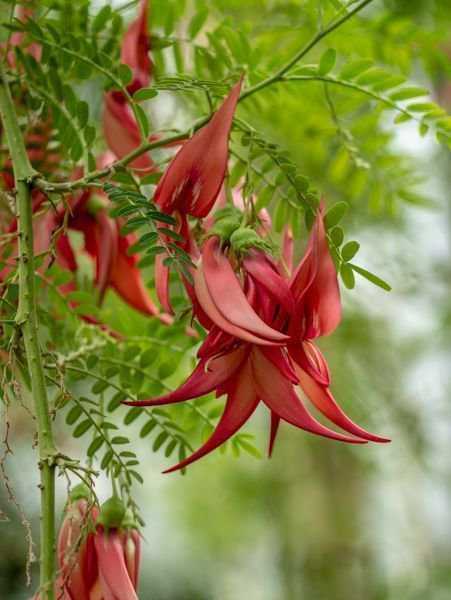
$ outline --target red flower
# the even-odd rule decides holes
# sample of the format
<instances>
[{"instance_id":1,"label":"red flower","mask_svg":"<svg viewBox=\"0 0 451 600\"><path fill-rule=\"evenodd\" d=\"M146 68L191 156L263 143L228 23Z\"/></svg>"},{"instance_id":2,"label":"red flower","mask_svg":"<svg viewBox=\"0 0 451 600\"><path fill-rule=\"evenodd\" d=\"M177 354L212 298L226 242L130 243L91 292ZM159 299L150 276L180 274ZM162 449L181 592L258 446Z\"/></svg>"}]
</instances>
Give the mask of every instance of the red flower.
<instances>
[{"instance_id":1,"label":"red flower","mask_svg":"<svg viewBox=\"0 0 451 600\"><path fill-rule=\"evenodd\" d=\"M119 91L110 91L105 94L105 105L103 115L103 125L105 138L110 149L117 158L121 158L135 149L142 141L140 131L134 115L123 93ZM121 60L131 68L133 73L133 79L128 88L130 94L149 84L151 75L152 63L149 56L150 44L150 37L148 29L148 0L141 0L137 19L131 23L124 36L121 53ZM148 154L143 154L131 162L130 166L145 174L154 170L154 164Z\"/></svg>"},{"instance_id":2,"label":"red flower","mask_svg":"<svg viewBox=\"0 0 451 600\"><path fill-rule=\"evenodd\" d=\"M112 528L106 530L99 522L99 510L84 498L69 502L58 537L57 554L59 573L55 586L55 597L61 600L139 600L136 591L138 584L141 540L138 531L132 527L124 529ZM34 600L39 600L39 593Z\"/></svg>"},{"instance_id":3,"label":"red flower","mask_svg":"<svg viewBox=\"0 0 451 600\"><path fill-rule=\"evenodd\" d=\"M217 396L225 394L227 398L224 412L213 434L201 448L167 472L184 467L212 451L236 433L250 417L261 400L271 410L270 454L272 450L280 419L309 432L349 443L384 442L388 440L367 432L349 419L337 404L329 389L330 377L326 361L311 339L329 333L338 323L340 312L337 276L328 250L322 215L320 210L310 237L306 253L290 283L283 277L276 264L261 250L252 249L242 261L241 268L244 274L242 283L236 276L229 256L221 249L218 238L212 237L204 244L201 261L195 273L195 293L200 306L210 320L209 332L198 353L200 361L191 376L175 391L155 399L126 403L139 406L153 406L184 401L215 391ZM327 427L315 419L306 408L303 398L307 399L328 419L347 433L342 434Z\"/></svg>"},{"instance_id":4,"label":"red flower","mask_svg":"<svg viewBox=\"0 0 451 600\"><path fill-rule=\"evenodd\" d=\"M153 316L158 315L159 311L151 299L143 283L140 271L137 265L139 259L137 255L129 255L128 250L136 241L136 237L133 233L125 236L120 234L121 223L110 218L107 213L107 207L98 207L95 211L90 204L93 194L88 189L78 200L74 201L71 207L71 214L68 220L68 228L80 231L84 237L84 250L94 261L96 273L95 284L102 299L107 288L111 287L131 306L144 314ZM67 234L60 234L57 243L57 261L61 266L75 272L77 268L76 258ZM99 201L106 200L105 196L97 194ZM63 222L64 213L60 211L60 218Z\"/></svg>"},{"instance_id":5,"label":"red flower","mask_svg":"<svg viewBox=\"0 0 451 600\"><path fill-rule=\"evenodd\" d=\"M192 138L186 141L173 159L160 181L155 192L154 200L165 213L172 213L178 211L183 214L201 218L206 216L210 211L221 189L226 171L228 156L228 147L229 135L237 102L240 94L242 78L231 90L221 106L208 123L194 134Z\"/></svg>"}]
</instances>

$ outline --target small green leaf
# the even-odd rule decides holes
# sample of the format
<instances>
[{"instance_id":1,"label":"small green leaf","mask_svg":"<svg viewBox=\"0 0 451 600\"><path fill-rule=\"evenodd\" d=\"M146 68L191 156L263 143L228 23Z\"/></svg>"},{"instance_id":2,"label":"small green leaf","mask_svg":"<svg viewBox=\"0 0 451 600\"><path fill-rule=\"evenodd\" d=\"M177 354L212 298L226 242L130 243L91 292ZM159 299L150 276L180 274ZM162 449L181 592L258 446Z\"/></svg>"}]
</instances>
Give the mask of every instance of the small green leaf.
<instances>
[{"instance_id":1,"label":"small green leaf","mask_svg":"<svg viewBox=\"0 0 451 600\"><path fill-rule=\"evenodd\" d=\"M323 76L327 74L332 70L335 65L336 59L336 53L335 49L329 48L323 54L320 59L319 64L318 71L319 75Z\"/></svg>"},{"instance_id":2,"label":"small green leaf","mask_svg":"<svg viewBox=\"0 0 451 600\"><path fill-rule=\"evenodd\" d=\"M189 23L188 29L188 33L191 40L195 38L204 25L208 17L208 11L206 7L204 7L196 13Z\"/></svg>"},{"instance_id":3,"label":"small green leaf","mask_svg":"<svg viewBox=\"0 0 451 600\"><path fill-rule=\"evenodd\" d=\"M383 289L387 291L391 291L391 286L386 282L374 274L370 272L363 268L349 262L349 266L355 271L368 280L372 283Z\"/></svg>"},{"instance_id":4,"label":"small green leaf","mask_svg":"<svg viewBox=\"0 0 451 600\"><path fill-rule=\"evenodd\" d=\"M87 102L83 101L79 101L77 105L77 117L80 127L83 128L87 125L89 117L89 106Z\"/></svg>"},{"instance_id":5,"label":"small green leaf","mask_svg":"<svg viewBox=\"0 0 451 600\"><path fill-rule=\"evenodd\" d=\"M108 381L99 380L92 386L91 390L93 394L99 394L108 388L109 384Z\"/></svg>"},{"instance_id":6,"label":"small green leaf","mask_svg":"<svg viewBox=\"0 0 451 600\"><path fill-rule=\"evenodd\" d=\"M348 262L349 261L355 256L358 251L360 247L360 244L356 241L350 241L344 245L341 251L341 255L344 261Z\"/></svg>"},{"instance_id":7,"label":"small green leaf","mask_svg":"<svg viewBox=\"0 0 451 600\"><path fill-rule=\"evenodd\" d=\"M337 202L328 210L325 216L324 222L325 222L326 229L330 229L339 223L342 219L346 213L348 209L347 203L343 202Z\"/></svg>"},{"instance_id":8,"label":"small green leaf","mask_svg":"<svg viewBox=\"0 0 451 600\"><path fill-rule=\"evenodd\" d=\"M72 425L76 422L83 412L81 407L78 405L76 405L71 408L66 417L66 422L68 425Z\"/></svg>"},{"instance_id":9,"label":"small green leaf","mask_svg":"<svg viewBox=\"0 0 451 600\"><path fill-rule=\"evenodd\" d=\"M114 455L113 451L110 448L105 454L102 460L101 465L101 469L104 470L108 467L112 460Z\"/></svg>"},{"instance_id":10,"label":"small green leaf","mask_svg":"<svg viewBox=\"0 0 451 600\"><path fill-rule=\"evenodd\" d=\"M420 96L427 95L428 91L423 88L419 87L412 86L410 87L406 87L394 92L389 95L389 98L394 101L408 100L409 99Z\"/></svg>"},{"instance_id":11,"label":"small green leaf","mask_svg":"<svg viewBox=\"0 0 451 600\"><path fill-rule=\"evenodd\" d=\"M340 271L340 275L343 282L348 289L353 289L355 286L355 279L354 274L352 269L349 265L348 263L343 263L341 266Z\"/></svg>"},{"instance_id":12,"label":"small green leaf","mask_svg":"<svg viewBox=\"0 0 451 600\"><path fill-rule=\"evenodd\" d=\"M99 436L94 439L89 446L87 450L87 453L88 457L92 457L101 447L103 444L105 440L103 437Z\"/></svg>"},{"instance_id":13,"label":"small green leaf","mask_svg":"<svg viewBox=\"0 0 451 600\"><path fill-rule=\"evenodd\" d=\"M111 443L115 445L124 444L130 443L130 441L127 437L123 436L116 436L111 439Z\"/></svg>"},{"instance_id":14,"label":"small green leaf","mask_svg":"<svg viewBox=\"0 0 451 600\"><path fill-rule=\"evenodd\" d=\"M132 81L133 79L133 73L129 66L123 63L121 63L118 68L118 75L124 87L128 86Z\"/></svg>"},{"instance_id":15,"label":"small green leaf","mask_svg":"<svg viewBox=\"0 0 451 600\"><path fill-rule=\"evenodd\" d=\"M356 61L351 62L344 66L340 73L341 78L350 80L359 75L370 68L373 64L372 60L366 59L361 59Z\"/></svg>"},{"instance_id":16,"label":"small green leaf","mask_svg":"<svg viewBox=\"0 0 451 600\"><path fill-rule=\"evenodd\" d=\"M143 438L150 434L157 424L157 421L151 419L143 426L140 432L140 437Z\"/></svg>"},{"instance_id":17,"label":"small green leaf","mask_svg":"<svg viewBox=\"0 0 451 600\"><path fill-rule=\"evenodd\" d=\"M334 245L338 247L343 243L344 235L343 229L338 226L333 228L330 232L330 236Z\"/></svg>"},{"instance_id":18,"label":"small green leaf","mask_svg":"<svg viewBox=\"0 0 451 600\"><path fill-rule=\"evenodd\" d=\"M137 102L139 102L151 99L157 96L159 91L154 88L141 88L133 95L133 99Z\"/></svg>"},{"instance_id":19,"label":"small green leaf","mask_svg":"<svg viewBox=\"0 0 451 600\"><path fill-rule=\"evenodd\" d=\"M74 438L79 438L91 428L93 424L91 419L87 419L78 424L73 433Z\"/></svg>"},{"instance_id":20,"label":"small green leaf","mask_svg":"<svg viewBox=\"0 0 451 600\"><path fill-rule=\"evenodd\" d=\"M152 448L154 452L158 451L160 447L161 447L168 437L168 433L166 431L162 431L157 437L154 442Z\"/></svg>"},{"instance_id":21,"label":"small green leaf","mask_svg":"<svg viewBox=\"0 0 451 600\"><path fill-rule=\"evenodd\" d=\"M140 407L132 407L126 414L124 418L124 424L127 425L131 424L133 422L144 413Z\"/></svg>"},{"instance_id":22,"label":"small green leaf","mask_svg":"<svg viewBox=\"0 0 451 600\"><path fill-rule=\"evenodd\" d=\"M92 23L92 32L96 33L100 32L104 27L110 18L112 14L111 5L107 4L98 12L94 19Z\"/></svg>"}]
</instances>

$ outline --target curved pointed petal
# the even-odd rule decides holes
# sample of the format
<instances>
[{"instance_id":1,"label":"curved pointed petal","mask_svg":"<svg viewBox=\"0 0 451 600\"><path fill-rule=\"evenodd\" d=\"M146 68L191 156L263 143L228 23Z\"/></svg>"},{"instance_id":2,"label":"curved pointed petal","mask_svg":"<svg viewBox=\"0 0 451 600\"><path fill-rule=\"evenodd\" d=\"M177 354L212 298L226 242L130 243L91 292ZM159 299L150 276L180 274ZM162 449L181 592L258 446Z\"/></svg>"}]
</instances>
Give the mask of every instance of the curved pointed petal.
<instances>
[{"instance_id":1,"label":"curved pointed petal","mask_svg":"<svg viewBox=\"0 0 451 600\"><path fill-rule=\"evenodd\" d=\"M297 303L297 309L301 312L301 316L304 320L305 329L303 336L310 339L329 334L337 327L341 318L341 304L336 270L329 250L323 218L323 207L321 207L317 214L310 236L306 252L292 279L290 287Z\"/></svg>"},{"instance_id":2,"label":"curved pointed petal","mask_svg":"<svg viewBox=\"0 0 451 600\"><path fill-rule=\"evenodd\" d=\"M285 349L277 347L262 347L261 350L265 356L278 370L282 376L296 385L300 382L291 362L290 358L287 354Z\"/></svg>"},{"instance_id":3,"label":"curved pointed petal","mask_svg":"<svg viewBox=\"0 0 451 600\"><path fill-rule=\"evenodd\" d=\"M120 159L137 148L142 141L138 126L129 106L119 92L109 91L104 96L103 127L105 139L110 150ZM130 167L140 170L140 174L146 174L155 171L155 165L148 154L142 154L130 163Z\"/></svg>"},{"instance_id":4,"label":"curved pointed petal","mask_svg":"<svg viewBox=\"0 0 451 600\"><path fill-rule=\"evenodd\" d=\"M334 431L321 424L307 411L302 402L295 392L292 383L285 379L266 357L258 350L254 348L251 358L257 393L264 403L281 418L295 426L315 434L340 441L352 443L366 443L366 441L356 437L350 437Z\"/></svg>"},{"instance_id":5,"label":"curved pointed petal","mask_svg":"<svg viewBox=\"0 0 451 600\"><path fill-rule=\"evenodd\" d=\"M224 383L230 379L246 358L247 352L245 348L240 348L230 353L213 358L208 361L201 361L186 381L179 388L174 391L157 398L139 401L127 401L123 404L134 406L153 406L180 402L199 397L213 391L218 386Z\"/></svg>"},{"instance_id":6,"label":"curved pointed petal","mask_svg":"<svg viewBox=\"0 0 451 600\"><path fill-rule=\"evenodd\" d=\"M223 253L220 248L219 237L213 236L205 242L202 252L202 265L206 284L212 300L217 308L228 321L238 327L245 329L262 338L279 342L289 340L288 336L272 328L259 317L248 301L227 257Z\"/></svg>"},{"instance_id":7,"label":"curved pointed petal","mask_svg":"<svg viewBox=\"0 0 451 600\"><path fill-rule=\"evenodd\" d=\"M183 468L211 452L224 443L242 427L254 412L259 402L253 385L250 366L248 362L243 366L240 372L235 375L235 378L229 389L225 410L214 432L204 445L191 455L173 467L163 472L168 473Z\"/></svg>"},{"instance_id":8,"label":"curved pointed petal","mask_svg":"<svg viewBox=\"0 0 451 600\"><path fill-rule=\"evenodd\" d=\"M109 283L128 304L145 315L155 316L160 312L151 299L145 286L142 280L141 273L137 265L138 258L135 254L131 256L127 254L127 250L134 242L134 236L119 236L117 254L111 271Z\"/></svg>"},{"instance_id":9,"label":"curved pointed petal","mask_svg":"<svg viewBox=\"0 0 451 600\"><path fill-rule=\"evenodd\" d=\"M289 354L295 363L305 371L318 383L324 386L330 386L330 372L326 361L320 350L311 342L306 340L298 344L289 344L287 347Z\"/></svg>"},{"instance_id":10,"label":"curved pointed petal","mask_svg":"<svg viewBox=\"0 0 451 600\"><path fill-rule=\"evenodd\" d=\"M292 230L290 226L286 225L283 232L282 243L282 248L281 259L279 262L279 267L282 272L286 274L289 278L292 274L293 268L294 243Z\"/></svg>"},{"instance_id":11,"label":"curved pointed petal","mask_svg":"<svg viewBox=\"0 0 451 600\"><path fill-rule=\"evenodd\" d=\"M321 386L311 377L306 372L299 368L296 369L300 380L300 385L307 397L320 412L332 422L342 429L351 434L370 441L383 443L390 442L389 439L370 433L353 422L338 405L329 390L329 389Z\"/></svg>"},{"instance_id":12,"label":"curved pointed petal","mask_svg":"<svg viewBox=\"0 0 451 600\"><path fill-rule=\"evenodd\" d=\"M172 315L175 313L171 304L169 293L169 268L164 263L164 259L166 258L166 254L158 254L155 258L155 288L158 299L163 309L168 313Z\"/></svg>"},{"instance_id":13,"label":"curved pointed petal","mask_svg":"<svg viewBox=\"0 0 451 600\"><path fill-rule=\"evenodd\" d=\"M209 318L221 329L225 332L239 339L252 343L260 345L275 345L279 342L272 341L258 337L246 329L236 326L225 318L219 311L211 297L205 281L202 265L201 262L194 273L194 286L197 299L201 307Z\"/></svg>"},{"instance_id":14,"label":"curved pointed petal","mask_svg":"<svg viewBox=\"0 0 451 600\"><path fill-rule=\"evenodd\" d=\"M272 455L276 438L280 423L280 418L275 412L271 411L270 437L268 451L268 457L270 458Z\"/></svg>"},{"instance_id":15,"label":"curved pointed petal","mask_svg":"<svg viewBox=\"0 0 451 600\"><path fill-rule=\"evenodd\" d=\"M129 26L124 36L121 51L121 61L129 66L133 70L134 80L132 83L133 91L142 87L146 87L150 81L152 63L149 56L150 44L150 38L148 28L148 10L149 0L140 0L140 5L138 17Z\"/></svg>"},{"instance_id":16,"label":"curved pointed petal","mask_svg":"<svg viewBox=\"0 0 451 600\"><path fill-rule=\"evenodd\" d=\"M155 191L154 200L164 212L171 213L177 209L182 213L202 218L209 213L219 193L224 180L228 158L228 148L229 134L237 102L240 94L242 79L240 79L208 123L194 134L192 138L185 142L170 164Z\"/></svg>"},{"instance_id":17,"label":"curved pointed petal","mask_svg":"<svg viewBox=\"0 0 451 600\"><path fill-rule=\"evenodd\" d=\"M283 279L269 259L262 252L256 251L252 251L243 261L244 267L251 276L258 281L289 314L293 313L295 309L295 303L289 286L286 280Z\"/></svg>"},{"instance_id":18,"label":"curved pointed petal","mask_svg":"<svg viewBox=\"0 0 451 600\"><path fill-rule=\"evenodd\" d=\"M115 531L110 531L107 533L103 531L97 531L95 538L95 544L99 567L99 573L104 581L105 587L101 585L106 598L110 592L112 600L139 600L132 583L126 567L124 553L119 533Z\"/></svg>"}]
</instances>

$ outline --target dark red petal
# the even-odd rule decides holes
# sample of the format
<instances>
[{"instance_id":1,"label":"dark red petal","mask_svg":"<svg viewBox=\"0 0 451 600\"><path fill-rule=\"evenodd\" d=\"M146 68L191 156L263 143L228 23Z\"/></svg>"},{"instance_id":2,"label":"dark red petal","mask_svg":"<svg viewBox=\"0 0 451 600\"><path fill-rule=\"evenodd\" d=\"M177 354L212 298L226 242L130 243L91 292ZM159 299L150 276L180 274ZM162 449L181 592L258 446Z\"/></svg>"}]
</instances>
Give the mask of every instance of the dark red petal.
<instances>
[{"instance_id":1,"label":"dark red petal","mask_svg":"<svg viewBox=\"0 0 451 600\"><path fill-rule=\"evenodd\" d=\"M230 385L228 392L228 396L224 412L214 432L204 445L191 455L173 467L164 472L167 473L183 468L211 452L225 442L243 426L253 413L258 405L259 401L254 389L249 362L246 362L242 368L235 376L234 380Z\"/></svg>"},{"instance_id":2,"label":"dark red petal","mask_svg":"<svg viewBox=\"0 0 451 600\"><path fill-rule=\"evenodd\" d=\"M142 141L138 125L132 112L125 100L116 93L110 91L105 94L104 98L103 127L105 139L111 151L120 159L134 150L139 146ZM155 165L147 153L144 153L130 163L131 168L140 169L140 174L146 174L155 171Z\"/></svg>"},{"instance_id":3,"label":"dark red petal","mask_svg":"<svg viewBox=\"0 0 451 600\"><path fill-rule=\"evenodd\" d=\"M204 395L212 391L217 387L230 379L246 358L247 352L245 348L240 348L230 353L213 358L208 361L201 361L186 381L178 389L163 396L156 398L139 401L128 401L123 403L133 406L154 406L181 402Z\"/></svg>"},{"instance_id":4,"label":"dark red petal","mask_svg":"<svg viewBox=\"0 0 451 600\"><path fill-rule=\"evenodd\" d=\"M163 263L167 255L165 254L158 254L155 258L155 288L158 299L163 309L168 313L173 315L174 311L170 301L169 290L169 268Z\"/></svg>"},{"instance_id":5,"label":"dark red petal","mask_svg":"<svg viewBox=\"0 0 451 600\"><path fill-rule=\"evenodd\" d=\"M391 442L388 438L381 437L366 431L351 420L338 405L329 390L329 389L321 386L302 369L297 368L296 371L299 377L301 387L307 397L318 410L331 421L344 430L351 434L370 441L377 442Z\"/></svg>"},{"instance_id":6,"label":"dark red petal","mask_svg":"<svg viewBox=\"0 0 451 600\"><path fill-rule=\"evenodd\" d=\"M293 313L295 309L295 303L289 286L286 280L282 278L270 260L265 256L263 252L257 251L252 251L243 261L244 267L251 276L258 281L289 314Z\"/></svg>"},{"instance_id":7,"label":"dark red petal","mask_svg":"<svg viewBox=\"0 0 451 600\"><path fill-rule=\"evenodd\" d=\"M229 134L236 106L240 94L242 79L232 89L222 105L207 124L185 142L170 164L155 191L154 200L164 212L171 213L177 209L182 213L189 214L201 218L206 216L210 211L219 193L224 180L228 158L228 146Z\"/></svg>"},{"instance_id":8,"label":"dark red petal","mask_svg":"<svg viewBox=\"0 0 451 600\"><path fill-rule=\"evenodd\" d=\"M140 0L140 5L138 17L129 26L124 36L121 51L121 61L129 66L133 71L135 82L135 86L144 87L149 85L152 65L149 55L150 43L150 38L148 30L148 10L149 0Z\"/></svg>"},{"instance_id":9,"label":"dark red petal","mask_svg":"<svg viewBox=\"0 0 451 600\"><path fill-rule=\"evenodd\" d=\"M289 340L288 336L272 328L259 317L248 301L228 259L221 250L219 238L215 236L206 241L202 250L202 264L206 284L212 300L225 319L236 326L247 330L264 339L279 342Z\"/></svg>"},{"instance_id":10,"label":"dark red petal","mask_svg":"<svg viewBox=\"0 0 451 600\"><path fill-rule=\"evenodd\" d=\"M289 357L284 348L272 347L262 347L261 350L266 357L278 370L282 376L290 381L295 385L299 383L298 376L294 370Z\"/></svg>"},{"instance_id":11,"label":"dark red petal","mask_svg":"<svg viewBox=\"0 0 451 600\"><path fill-rule=\"evenodd\" d=\"M119 236L118 241L118 249L115 261L112 268L110 276L110 283L121 297L131 306L144 314L153 316L159 313L158 309L153 302L142 280L141 274L137 264L138 259L136 255L129 256L127 253L128 248L133 244L135 240L134 236L129 235L127 236Z\"/></svg>"},{"instance_id":12,"label":"dark red petal","mask_svg":"<svg viewBox=\"0 0 451 600\"><path fill-rule=\"evenodd\" d=\"M271 457L273 451L276 438L280 423L280 418L275 412L271 411L270 437L268 451L268 457Z\"/></svg>"},{"instance_id":13,"label":"dark red petal","mask_svg":"<svg viewBox=\"0 0 451 600\"><path fill-rule=\"evenodd\" d=\"M341 441L352 443L366 443L366 441L356 437L350 437L334 431L321 424L307 411L302 402L295 392L292 383L285 379L266 357L256 348L253 348L251 358L257 394L267 406L281 418L295 426L315 434Z\"/></svg>"},{"instance_id":14,"label":"dark red petal","mask_svg":"<svg viewBox=\"0 0 451 600\"><path fill-rule=\"evenodd\" d=\"M320 384L324 386L330 386L330 372L326 361L320 350L311 342L306 340L298 344L289 344L287 348L290 356L297 364Z\"/></svg>"},{"instance_id":15,"label":"dark red petal","mask_svg":"<svg viewBox=\"0 0 451 600\"><path fill-rule=\"evenodd\" d=\"M239 339L252 343L262 345L274 345L278 343L261 338L245 329L234 325L221 314L212 299L206 284L203 271L202 264L199 265L194 274L194 286L197 299L201 307L209 318L221 329L225 332Z\"/></svg>"}]
</instances>

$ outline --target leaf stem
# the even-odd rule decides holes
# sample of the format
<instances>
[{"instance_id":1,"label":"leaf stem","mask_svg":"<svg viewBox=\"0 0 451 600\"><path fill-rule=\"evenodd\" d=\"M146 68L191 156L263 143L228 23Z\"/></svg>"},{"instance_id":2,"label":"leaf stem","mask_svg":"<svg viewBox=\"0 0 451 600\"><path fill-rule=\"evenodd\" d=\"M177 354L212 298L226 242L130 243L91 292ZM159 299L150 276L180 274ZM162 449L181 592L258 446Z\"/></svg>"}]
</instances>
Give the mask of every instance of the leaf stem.
<instances>
[{"instance_id":1,"label":"leaf stem","mask_svg":"<svg viewBox=\"0 0 451 600\"><path fill-rule=\"evenodd\" d=\"M23 336L26 356L31 379L31 387L34 400L38 434L41 504L40 586L40 599L45 600L54 600L53 586L55 563L55 459L56 451L54 443L41 352L38 335L38 319L36 305L31 187L36 174L29 161L3 66L0 63L0 113L11 157L15 180L17 211L19 226L19 301L15 321Z\"/></svg>"}]
</instances>

